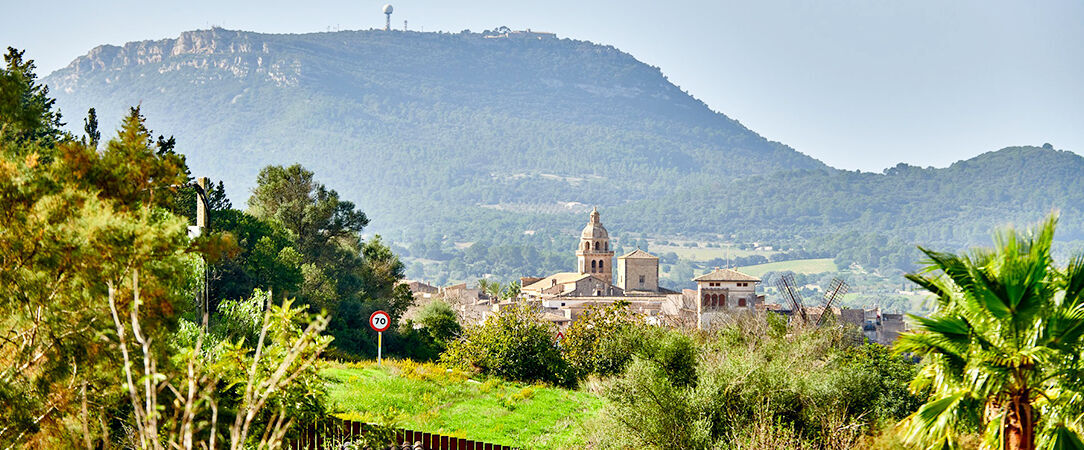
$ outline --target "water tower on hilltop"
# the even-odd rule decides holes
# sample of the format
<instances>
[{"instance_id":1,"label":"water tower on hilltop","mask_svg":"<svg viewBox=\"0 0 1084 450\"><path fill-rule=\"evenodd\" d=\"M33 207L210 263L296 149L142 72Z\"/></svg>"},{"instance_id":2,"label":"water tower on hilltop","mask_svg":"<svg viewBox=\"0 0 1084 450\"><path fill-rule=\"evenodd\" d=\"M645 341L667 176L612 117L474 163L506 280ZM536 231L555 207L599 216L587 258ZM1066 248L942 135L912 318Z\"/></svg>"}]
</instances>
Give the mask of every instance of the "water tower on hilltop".
<instances>
[{"instance_id":1,"label":"water tower on hilltop","mask_svg":"<svg viewBox=\"0 0 1084 450\"><path fill-rule=\"evenodd\" d=\"M386 16L386 22L385 31L390 31L390 18L392 13L394 9L391 4L386 4L383 8L383 12Z\"/></svg>"}]
</instances>

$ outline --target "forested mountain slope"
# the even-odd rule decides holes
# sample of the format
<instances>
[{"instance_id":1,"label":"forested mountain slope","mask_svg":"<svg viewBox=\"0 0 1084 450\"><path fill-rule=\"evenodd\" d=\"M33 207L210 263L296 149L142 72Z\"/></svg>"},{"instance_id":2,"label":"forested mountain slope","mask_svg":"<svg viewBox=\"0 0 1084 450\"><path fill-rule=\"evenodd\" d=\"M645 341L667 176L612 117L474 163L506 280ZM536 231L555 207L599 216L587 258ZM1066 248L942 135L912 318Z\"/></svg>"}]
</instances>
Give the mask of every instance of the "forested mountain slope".
<instances>
[{"instance_id":1,"label":"forested mountain slope","mask_svg":"<svg viewBox=\"0 0 1084 450\"><path fill-rule=\"evenodd\" d=\"M644 200L616 211L616 219L632 230L645 226L664 234L716 233L737 235L739 241L799 242L825 256L845 255L841 263L857 262L865 266L911 269L920 256L913 246L920 245L947 248L988 244L993 227L1006 224L1026 226L1059 209L1063 216L1058 237L1062 242L1084 240L1084 158L1072 152L1036 147L1011 147L954 163L946 168L922 168L901 164L878 173L831 170L806 170L707 185L655 199ZM671 220L660 222L633 211L655 211Z\"/></svg>"},{"instance_id":2,"label":"forested mountain slope","mask_svg":"<svg viewBox=\"0 0 1084 450\"><path fill-rule=\"evenodd\" d=\"M1084 159L1074 153L1034 147L1005 148L939 169L900 165L879 174L837 170L781 144L770 141L707 106L668 81L661 72L612 47L568 39L487 39L484 34L363 31L278 35L216 29L186 32L178 38L98 47L44 79L74 130L89 107L97 108L103 128L111 128L128 106L139 104L154 130L175 136L194 173L225 181L234 202L244 202L261 166L299 162L374 218L369 231L380 231L401 244L425 242L433 255L454 257L455 243L485 241L511 246L509 252L565 252L590 205L599 205L614 236L681 235L782 243L865 265L902 268L914 262L914 243L958 246L984 242L996 224L1033 221L1056 207L1068 216L1059 230L1062 239L1084 239L1079 215L1084 209ZM470 269L479 273L518 273L518 267ZM551 257L537 271L556 269L565 260Z\"/></svg>"},{"instance_id":3,"label":"forested mountain slope","mask_svg":"<svg viewBox=\"0 0 1084 450\"><path fill-rule=\"evenodd\" d=\"M685 176L730 177L802 168L825 168L822 163L780 144L770 142L723 115L713 111L666 80L661 72L612 47L572 40L485 39L483 35L369 31L276 35L216 29L183 33L178 39L129 43L123 47L101 46L45 79L69 120L76 121L92 106L107 125L129 105L141 104L152 127L175 134L194 171L226 182L236 199L243 199L259 168L270 163L301 162L341 192L378 216L405 199L455 208L480 204L573 201L607 204L655 195L661 186L680 184Z\"/></svg>"}]
</instances>

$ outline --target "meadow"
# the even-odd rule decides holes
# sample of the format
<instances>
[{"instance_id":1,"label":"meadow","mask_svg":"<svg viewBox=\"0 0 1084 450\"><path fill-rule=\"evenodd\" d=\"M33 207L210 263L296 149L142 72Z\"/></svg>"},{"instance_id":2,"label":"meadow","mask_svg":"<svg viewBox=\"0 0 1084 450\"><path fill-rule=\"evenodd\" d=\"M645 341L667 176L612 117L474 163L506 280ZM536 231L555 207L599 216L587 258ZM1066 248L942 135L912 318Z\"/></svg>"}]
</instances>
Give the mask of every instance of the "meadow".
<instances>
[{"instance_id":1,"label":"meadow","mask_svg":"<svg viewBox=\"0 0 1084 450\"><path fill-rule=\"evenodd\" d=\"M819 258L817 259L804 259L769 263L742 267L738 267L737 270L750 275L760 277L769 272L773 272L791 271L796 273L813 274L831 272L837 272L838 268L832 258Z\"/></svg>"},{"instance_id":2,"label":"meadow","mask_svg":"<svg viewBox=\"0 0 1084 450\"><path fill-rule=\"evenodd\" d=\"M331 363L320 372L325 378L333 414L341 418L394 426L505 445L527 448L548 449L581 447L586 438L580 425L597 416L602 408L602 400L593 394L582 390L569 390L538 384L527 384L475 376L456 370L449 370L436 365L403 360L384 360L382 367L371 361L356 363Z\"/></svg>"}]
</instances>

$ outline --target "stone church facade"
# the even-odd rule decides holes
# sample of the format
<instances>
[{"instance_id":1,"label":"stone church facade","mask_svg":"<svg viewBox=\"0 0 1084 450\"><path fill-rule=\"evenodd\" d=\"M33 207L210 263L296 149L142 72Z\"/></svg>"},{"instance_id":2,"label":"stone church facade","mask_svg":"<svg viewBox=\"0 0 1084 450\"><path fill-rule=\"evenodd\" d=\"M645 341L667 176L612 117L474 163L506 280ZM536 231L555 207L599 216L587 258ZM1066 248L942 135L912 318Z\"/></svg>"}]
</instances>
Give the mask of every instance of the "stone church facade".
<instances>
[{"instance_id":1,"label":"stone church facade","mask_svg":"<svg viewBox=\"0 0 1084 450\"><path fill-rule=\"evenodd\" d=\"M592 305L605 305L621 301L627 302L632 309L643 314L649 323L684 323L705 328L722 315L756 310L755 286L760 280L730 269L718 269L695 279L699 287L694 296L702 301L691 300L692 292L678 292L659 287L659 258L645 251L638 249L617 258L616 269L613 263L615 254L610 245L610 238L596 208L591 211L588 222L582 231L576 250L577 272L563 272L544 277L521 277L521 299L539 302L546 316L560 325L567 326Z\"/></svg>"}]
</instances>

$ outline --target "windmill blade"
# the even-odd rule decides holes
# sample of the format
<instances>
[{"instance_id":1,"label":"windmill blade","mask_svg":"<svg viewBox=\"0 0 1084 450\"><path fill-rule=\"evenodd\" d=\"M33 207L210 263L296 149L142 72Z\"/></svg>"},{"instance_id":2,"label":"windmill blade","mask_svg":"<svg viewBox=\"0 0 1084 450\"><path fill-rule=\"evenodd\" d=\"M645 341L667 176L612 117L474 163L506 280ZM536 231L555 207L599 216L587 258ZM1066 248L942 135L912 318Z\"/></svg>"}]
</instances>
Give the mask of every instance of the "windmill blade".
<instances>
[{"instance_id":1,"label":"windmill blade","mask_svg":"<svg viewBox=\"0 0 1084 450\"><path fill-rule=\"evenodd\" d=\"M795 313L797 313L802 320L803 324L808 323L808 318L800 294L795 287L795 283L792 275L786 274L788 275L781 275L777 281L777 287L784 296L785 297L790 300Z\"/></svg>"},{"instance_id":2,"label":"windmill blade","mask_svg":"<svg viewBox=\"0 0 1084 450\"><path fill-rule=\"evenodd\" d=\"M842 280L838 278L834 278L825 292L824 299L824 310L817 322L818 328L824 321L826 316L831 313L831 306L835 301L845 295L848 289L848 285Z\"/></svg>"}]
</instances>

